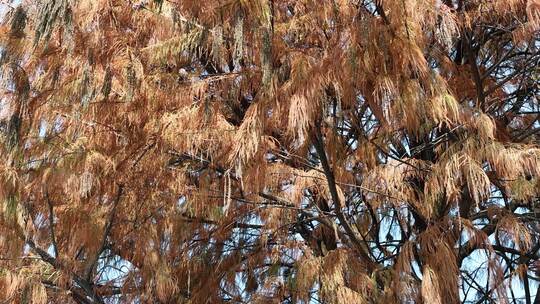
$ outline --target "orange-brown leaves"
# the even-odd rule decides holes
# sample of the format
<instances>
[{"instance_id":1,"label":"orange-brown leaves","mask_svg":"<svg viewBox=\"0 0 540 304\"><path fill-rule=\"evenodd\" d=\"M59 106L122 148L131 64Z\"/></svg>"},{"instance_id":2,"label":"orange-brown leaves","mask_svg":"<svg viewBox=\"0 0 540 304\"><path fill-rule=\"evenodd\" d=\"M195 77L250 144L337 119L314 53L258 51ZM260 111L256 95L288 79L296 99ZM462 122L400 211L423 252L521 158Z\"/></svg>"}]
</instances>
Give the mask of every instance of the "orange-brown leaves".
<instances>
[{"instance_id":1,"label":"orange-brown leaves","mask_svg":"<svg viewBox=\"0 0 540 304\"><path fill-rule=\"evenodd\" d=\"M425 267L422 273L422 297L425 303L433 303L438 304L442 303L439 288L439 279L436 274L429 266L425 266Z\"/></svg>"},{"instance_id":2,"label":"orange-brown leaves","mask_svg":"<svg viewBox=\"0 0 540 304\"><path fill-rule=\"evenodd\" d=\"M320 284L322 298L331 303L339 303L346 302L363 303L367 302L368 294L372 293L373 283L369 277L362 273L363 265L357 261L355 257L345 250L336 250L329 252L327 256L321 258L313 257L306 257L299 263L296 277L297 295L299 299L308 299L309 291L316 282ZM352 279L352 286L345 282Z\"/></svg>"},{"instance_id":3,"label":"orange-brown leaves","mask_svg":"<svg viewBox=\"0 0 540 304\"><path fill-rule=\"evenodd\" d=\"M0 250L1 301L19 303L25 299L38 303L79 301L106 302L236 302L321 301L330 303L457 302L459 287L467 285L463 260L479 248L488 253L485 266L493 273L486 294L497 294L493 301L502 301L510 269L518 269L525 283L525 267L535 268L524 258L538 241L533 214L540 189L540 154L538 146L537 68L540 3L536 0L487 1L407 0L357 1L309 0L133 1L50 0L22 2L20 7L0 9L7 12L0 28ZM521 258L500 259L510 253Z\"/></svg>"},{"instance_id":4,"label":"orange-brown leaves","mask_svg":"<svg viewBox=\"0 0 540 304\"><path fill-rule=\"evenodd\" d=\"M527 16L528 20L533 27L533 28L538 29L540 26L540 2L537 0L528 0L527 3L526 12L527 10Z\"/></svg>"}]
</instances>

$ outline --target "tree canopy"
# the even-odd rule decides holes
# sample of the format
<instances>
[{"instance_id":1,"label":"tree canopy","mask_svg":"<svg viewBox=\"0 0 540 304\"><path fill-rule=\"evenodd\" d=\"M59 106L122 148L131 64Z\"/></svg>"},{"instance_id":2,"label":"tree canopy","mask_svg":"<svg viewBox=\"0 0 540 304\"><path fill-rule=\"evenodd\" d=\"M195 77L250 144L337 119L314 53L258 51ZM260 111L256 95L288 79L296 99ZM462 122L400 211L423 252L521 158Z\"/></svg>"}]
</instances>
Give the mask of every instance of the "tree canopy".
<instances>
[{"instance_id":1,"label":"tree canopy","mask_svg":"<svg viewBox=\"0 0 540 304\"><path fill-rule=\"evenodd\" d=\"M0 35L0 303L11 303L427 303L540 303L540 107L538 102L540 70L540 0L152 0L142 1L113 0L2 1Z\"/></svg>"}]
</instances>

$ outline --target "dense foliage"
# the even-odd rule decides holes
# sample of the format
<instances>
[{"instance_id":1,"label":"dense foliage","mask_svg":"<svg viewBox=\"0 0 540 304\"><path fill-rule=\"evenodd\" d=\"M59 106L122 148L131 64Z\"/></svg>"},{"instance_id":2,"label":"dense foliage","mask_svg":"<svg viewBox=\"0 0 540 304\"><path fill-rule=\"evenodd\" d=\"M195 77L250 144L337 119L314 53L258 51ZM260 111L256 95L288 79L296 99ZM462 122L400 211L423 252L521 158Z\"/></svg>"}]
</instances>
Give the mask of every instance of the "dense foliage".
<instances>
[{"instance_id":1,"label":"dense foliage","mask_svg":"<svg viewBox=\"0 0 540 304\"><path fill-rule=\"evenodd\" d=\"M136 2L125 0L44 0L1 3L0 71L0 303L523 303L540 303L540 107L538 102L540 70L540 0L160 0Z\"/></svg>"}]
</instances>

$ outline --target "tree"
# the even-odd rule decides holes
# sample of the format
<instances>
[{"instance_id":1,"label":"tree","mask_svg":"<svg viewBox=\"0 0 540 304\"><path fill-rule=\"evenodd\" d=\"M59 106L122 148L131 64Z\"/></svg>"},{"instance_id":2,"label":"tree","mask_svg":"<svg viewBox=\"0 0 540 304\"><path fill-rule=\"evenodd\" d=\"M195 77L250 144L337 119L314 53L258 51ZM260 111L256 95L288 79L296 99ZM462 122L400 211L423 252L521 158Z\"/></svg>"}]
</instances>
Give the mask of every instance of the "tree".
<instances>
[{"instance_id":1,"label":"tree","mask_svg":"<svg viewBox=\"0 0 540 304\"><path fill-rule=\"evenodd\" d=\"M3 21L0 32L1 99L0 232L0 301L7 303L533 303L540 304L540 145L539 67L540 59L540 2L536 0L321 0L317 1L239 0L201 1L44 0L2 5Z\"/></svg>"}]
</instances>

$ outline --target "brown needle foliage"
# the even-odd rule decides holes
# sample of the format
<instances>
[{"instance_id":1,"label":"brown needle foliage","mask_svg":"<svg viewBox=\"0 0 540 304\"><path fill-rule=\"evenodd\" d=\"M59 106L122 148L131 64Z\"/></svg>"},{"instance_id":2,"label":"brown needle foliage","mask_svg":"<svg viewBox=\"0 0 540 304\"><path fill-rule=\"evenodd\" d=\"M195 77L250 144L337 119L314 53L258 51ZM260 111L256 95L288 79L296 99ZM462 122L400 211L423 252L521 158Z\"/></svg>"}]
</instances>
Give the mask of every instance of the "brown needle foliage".
<instances>
[{"instance_id":1,"label":"brown needle foliage","mask_svg":"<svg viewBox=\"0 0 540 304\"><path fill-rule=\"evenodd\" d=\"M540 69L540 0L152 0L44 0L1 3L0 60L0 303L471 303L540 303L540 255L540 107L538 101Z\"/></svg>"}]
</instances>

